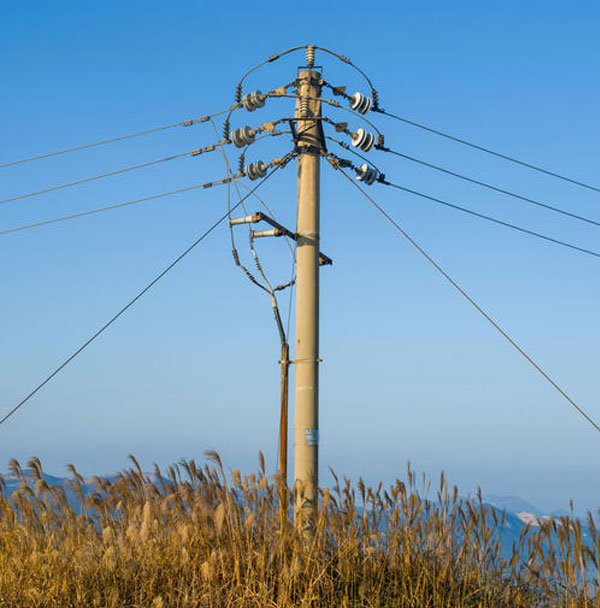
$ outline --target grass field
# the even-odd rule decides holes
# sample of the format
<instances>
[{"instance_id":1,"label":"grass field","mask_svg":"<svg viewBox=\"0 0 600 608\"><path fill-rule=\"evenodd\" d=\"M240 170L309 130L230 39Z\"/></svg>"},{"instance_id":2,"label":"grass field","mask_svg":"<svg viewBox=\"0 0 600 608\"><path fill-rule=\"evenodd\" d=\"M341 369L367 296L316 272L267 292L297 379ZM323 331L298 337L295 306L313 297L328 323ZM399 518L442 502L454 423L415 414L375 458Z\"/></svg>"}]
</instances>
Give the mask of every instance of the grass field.
<instances>
[{"instance_id":1,"label":"grass field","mask_svg":"<svg viewBox=\"0 0 600 608\"><path fill-rule=\"evenodd\" d=\"M600 606L598 575L600 541L591 515L584 524L573 516L547 522L536 528L524 529L510 559L501 557L498 530L504 524L496 512L478 500L459 499L457 488L450 488L443 477L425 500L422 481L409 469L405 478L388 488L368 488L359 480L354 486L347 479L322 492L320 512L310 541L298 533L288 517L292 504L290 492L265 475L263 461L258 475L225 474L217 454L211 453L205 467L186 461L148 479L137 464L112 481L95 477L93 492L73 467L70 489L45 484L39 460L31 460L25 475L16 460L11 463L11 472L19 477L21 487L9 496L4 490L0 498L0 607L142 607L146 608L187 607L369 607L454 608L469 607ZM584 527L591 542L583 542Z\"/></svg>"}]
</instances>

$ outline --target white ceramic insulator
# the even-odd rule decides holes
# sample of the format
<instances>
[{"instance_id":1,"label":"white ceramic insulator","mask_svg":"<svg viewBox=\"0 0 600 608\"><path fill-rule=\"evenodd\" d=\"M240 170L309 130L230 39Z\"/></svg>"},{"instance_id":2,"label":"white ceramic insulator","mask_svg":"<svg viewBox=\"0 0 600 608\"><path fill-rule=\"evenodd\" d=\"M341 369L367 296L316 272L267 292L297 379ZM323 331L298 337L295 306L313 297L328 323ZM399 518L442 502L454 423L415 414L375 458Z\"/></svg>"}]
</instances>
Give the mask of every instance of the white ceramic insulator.
<instances>
[{"instance_id":1,"label":"white ceramic insulator","mask_svg":"<svg viewBox=\"0 0 600 608\"><path fill-rule=\"evenodd\" d=\"M350 105L353 110L358 112L364 115L369 111L372 105L372 101L371 98L366 96L359 92L357 92L349 98Z\"/></svg>"},{"instance_id":2,"label":"white ceramic insulator","mask_svg":"<svg viewBox=\"0 0 600 608\"><path fill-rule=\"evenodd\" d=\"M378 177L378 171L374 168L366 164L364 164L356 169L357 174L356 179L363 182L367 185L371 185L375 182Z\"/></svg>"},{"instance_id":3,"label":"white ceramic insulator","mask_svg":"<svg viewBox=\"0 0 600 608\"><path fill-rule=\"evenodd\" d=\"M373 147L375 143L375 136L361 128L359 128L356 133L352 133L352 145L366 152L370 151Z\"/></svg>"},{"instance_id":4,"label":"white ceramic insulator","mask_svg":"<svg viewBox=\"0 0 600 608\"><path fill-rule=\"evenodd\" d=\"M255 180L261 178L265 176L267 172L268 166L259 160L249 164L246 167L246 174L250 180Z\"/></svg>"},{"instance_id":5,"label":"white ceramic insulator","mask_svg":"<svg viewBox=\"0 0 600 608\"><path fill-rule=\"evenodd\" d=\"M266 97L260 90L256 90L243 96L242 102L244 106L247 110L251 112L265 105L265 101Z\"/></svg>"},{"instance_id":6,"label":"white ceramic insulator","mask_svg":"<svg viewBox=\"0 0 600 608\"><path fill-rule=\"evenodd\" d=\"M231 140L237 148L241 148L249 145L254 142L255 138L255 131L248 126L245 126L234 130L231 134Z\"/></svg>"}]
</instances>

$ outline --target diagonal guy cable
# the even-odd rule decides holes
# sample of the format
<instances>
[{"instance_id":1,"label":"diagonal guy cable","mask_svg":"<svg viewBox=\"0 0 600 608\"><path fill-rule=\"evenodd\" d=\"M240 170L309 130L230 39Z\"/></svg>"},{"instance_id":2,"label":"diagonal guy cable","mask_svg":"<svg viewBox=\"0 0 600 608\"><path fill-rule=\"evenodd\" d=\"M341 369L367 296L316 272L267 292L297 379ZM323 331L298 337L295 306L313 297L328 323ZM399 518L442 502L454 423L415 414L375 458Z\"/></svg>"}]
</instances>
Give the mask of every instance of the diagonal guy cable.
<instances>
[{"instance_id":1,"label":"diagonal guy cable","mask_svg":"<svg viewBox=\"0 0 600 608\"><path fill-rule=\"evenodd\" d=\"M20 401L6 414L0 420L0 426L4 423L24 405L85 349L155 285L212 232L216 228L228 218L229 212L222 216L203 233L187 248L180 254L132 299L113 316L99 329L52 372ZM278 167L276 167L231 209L232 210L240 206L245 199L247 198L271 177Z\"/></svg>"},{"instance_id":2,"label":"diagonal guy cable","mask_svg":"<svg viewBox=\"0 0 600 608\"><path fill-rule=\"evenodd\" d=\"M563 398L585 418L587 422L600 432L600 427L588 413L581 407L537 363L513 340L505 330L500 327L462 287L404 230L375 200L347 175L344 171L340 169L341 174L379 211L382 216L390 222L411 245L468 301L513 347L526 361L534 367Z\"/></svg>"}]
</instances>

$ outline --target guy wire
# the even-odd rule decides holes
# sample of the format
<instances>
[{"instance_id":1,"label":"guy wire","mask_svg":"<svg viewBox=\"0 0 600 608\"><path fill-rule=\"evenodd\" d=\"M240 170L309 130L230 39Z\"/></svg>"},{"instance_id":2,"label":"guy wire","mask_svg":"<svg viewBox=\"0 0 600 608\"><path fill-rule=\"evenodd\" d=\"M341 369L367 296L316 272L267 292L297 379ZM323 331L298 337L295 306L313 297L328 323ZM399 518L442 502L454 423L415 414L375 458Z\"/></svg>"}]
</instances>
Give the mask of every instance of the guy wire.
<instances>
[{"instance_id":1,"label":"guy wire","mask_svg":"<svg viewBox=\"0 0 600 608\"><path fill-rule=\"evenodd\" d=\"M340 173L378 210L381 215L391 223L410 244L414 248L465 298L486 321L540 374L573 408L577 410L596 431L600 432L600 427L589 414L570 397L534 359L528 355L510 335L484 311L478 303L414 240L369 194L349 177L343 170L339 169Z\"/></svg>"}]
</instances>

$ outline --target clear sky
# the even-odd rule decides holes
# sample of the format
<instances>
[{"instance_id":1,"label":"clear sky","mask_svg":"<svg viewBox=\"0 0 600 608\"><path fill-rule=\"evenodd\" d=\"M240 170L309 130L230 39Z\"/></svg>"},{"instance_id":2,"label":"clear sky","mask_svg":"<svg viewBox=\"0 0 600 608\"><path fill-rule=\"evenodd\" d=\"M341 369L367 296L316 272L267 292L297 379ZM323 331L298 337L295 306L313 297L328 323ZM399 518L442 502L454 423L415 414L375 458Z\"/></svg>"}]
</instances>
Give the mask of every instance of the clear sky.
<instances>
[{"instance_id":1,"label":"clear sky","mask_svg":"<svg viewBox=\"0 0 600 608\"><path fill-rule=\"evenodd\" d=\"M598 2L322 2L314 4L174 1L38 2L2 3L1 40L0 163L199 116L228 107L241 74L270 55L298 44L315 43L349 56L369 74L388 110L597 185L600 144ZM328 465L344 475L388 482L403 474L409 458L415 468L436 475L442 469L467 492L481 485L485 492L518 494L546 509L565 507L571 496L580 509L600 506L600 436L461 299L340 176L323 166L322 248L335 262L322 271L321 426L322 481L328 483ZM275 469L279 394L278 341L267 298L247 282L232 262L228 232L225 226L210 237L0 430L0 471L11 457L40 456L49 472L61 474L69 461L86 473L110 472L127 466L127 453L135 453L146 467L202 456L207 447L219 450L230 469L254 470L260 448ZM225 211L225 188L214 188L0 237L0 319L1 413L5 412ZM600 260L498 227L377 184L369 192L594 416L600 419L600 377L598 371ZM224 177L221 156L193 157L0 206L0 230ZM600 221L600 195L516 167L375 114L390 147ZM0 199L211 144L216 138L209 125L198 125L0 170ZM374 151L369 154L392 181L591 249L600 249L597 229ZM295 168L291 166L260 190L279 218L292 226L295 212ZM297 53L254 72L247 86L268 90L292 81L303 56ZM367 92L352 69L320 54L327 81ZM277 100L255 114L236 114L234 127L290 115L292 100ZM289 276L289 254L281 243L264 243L265 261L278 281ZM289 150L288 139L258 143L248 157L268 160ZM361 126L344 112L327 109L328 115Z\"/></svg>"}]
</instances>

